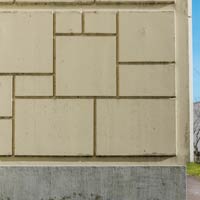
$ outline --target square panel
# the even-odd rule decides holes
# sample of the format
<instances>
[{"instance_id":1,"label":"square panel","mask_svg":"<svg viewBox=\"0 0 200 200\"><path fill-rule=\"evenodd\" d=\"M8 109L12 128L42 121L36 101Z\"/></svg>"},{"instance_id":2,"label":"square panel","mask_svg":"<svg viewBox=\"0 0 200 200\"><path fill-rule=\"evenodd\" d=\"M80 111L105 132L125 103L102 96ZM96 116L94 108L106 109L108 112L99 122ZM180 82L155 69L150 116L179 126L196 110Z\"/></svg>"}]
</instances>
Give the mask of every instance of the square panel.
<instances>
[{"instance_id":1,"label":"square panel","mask_svg":"<svg viewBox=\"0 0 200 200\"><path fill-rule=\"evenodd\" d=\"M135 12L132 11L128 12L120 12L119 15L119 61L124 62L144 62L148 61L153 62L171 62L175 60L175 31L174 12L170 11L157 12L145 11Z\"/></svg>"},{"instance_id":2,"label":"square panel","mask_svg":"<svg viewBox=\"0 0 200 200\"><path fill-rule=\"evenodd\" d=\"M81 12L71 11L69 12L57 12L56 15L56 33L81 33L82 29L82 14Z\"/></svg>"},{"instance_id":3,"label":"square panel","mask_svg":"<svg viewBox=\"0 0 200 200\"><path fill-rule=\"evenodd\" d=\"M53 68L53 61L52 57L53 47L53 16L51 12L1 12L0 17L0 45L0 72L13 73L31 73L52 72Z\"/></svg>"},{"instance_id":4,"label":"square panel","mask_svg":"<svg viewBox=\"0 0 200 200\"><path fill-rule=\"evenodd\" d=\"M57 37L56 40L56 95L71 96L114 96L116 93L116 41L115 37L111 36L110 37L106 36L71 36L66 37Z\"/></svg>"}]
</instances>

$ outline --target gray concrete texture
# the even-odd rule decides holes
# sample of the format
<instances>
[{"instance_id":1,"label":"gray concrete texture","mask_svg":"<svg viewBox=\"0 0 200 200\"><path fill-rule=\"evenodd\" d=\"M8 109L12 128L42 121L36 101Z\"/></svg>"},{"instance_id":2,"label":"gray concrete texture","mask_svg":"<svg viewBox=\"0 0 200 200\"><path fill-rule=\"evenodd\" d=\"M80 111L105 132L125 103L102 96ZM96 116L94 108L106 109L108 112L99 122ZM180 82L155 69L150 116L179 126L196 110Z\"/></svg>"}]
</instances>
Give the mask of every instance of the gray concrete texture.
<instances>
[{"instance_id":1,"label":"gray concrete texture","mask_svg":"<svg viewBox=\"0 0 200 200\"><path fill-rule=\"evenodd\" d=\"M0 167L0 200L185 200L186 194L186 184L185 167L105 167L45 167L23 167Z\"/></svg>"}]
</instances>

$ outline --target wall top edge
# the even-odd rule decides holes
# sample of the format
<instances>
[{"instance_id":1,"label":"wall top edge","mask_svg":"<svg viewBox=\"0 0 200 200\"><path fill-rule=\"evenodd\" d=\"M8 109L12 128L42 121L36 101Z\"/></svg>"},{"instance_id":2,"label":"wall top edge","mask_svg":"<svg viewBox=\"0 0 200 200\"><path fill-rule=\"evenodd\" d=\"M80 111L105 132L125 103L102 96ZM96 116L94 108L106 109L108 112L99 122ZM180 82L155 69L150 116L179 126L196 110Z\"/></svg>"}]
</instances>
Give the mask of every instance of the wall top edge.
<instances>
[{"instance_id":1,"label":"wall top edge","mask_svg":"<svg viewBox=\"0 0 200 200\"><path fill-rule=\"evenodd\" d=\"M153 167L154 168L158 167L169 168L186 168L185 165L181 164L173 164L175 163L169 164L164 164L160 163L158 164L152 163L148 165L144 164L127 162L121 163L116 162L106 163L85 163L87 162L81 163L72 163L46 162L27 162L21 163L17 162L14 162L10 163L1 163L0 169L3 168L11 167L14 168L30 168L34 167L39 168L108 168L119 168L123 167L128 168L135 168L140 167L149 168Z\"/></svg>"},{"instance_id":2,"label":"wall top edge","mask_svg":"<svg viewBox=\"0 0 200 200\"><path fill-rule=\"evenodd\" d=\"M106 6L113 5L118 5L116 6L125 5L136 5L140 6L147 5L153 6L151 5L161 5L159 6L166 5L175 4L175 0L168 1L162 0L153 1L149 0L145 1L141 1L127 0L128 1L114 0L107 1L101 0L97 1L93 0L83 0L79 1L73 0L0 0L0 5L50 5L70 5L81 6L88 5L92 6L96 5L99 6L108 5Z\"/></svg>"}]
</instances>

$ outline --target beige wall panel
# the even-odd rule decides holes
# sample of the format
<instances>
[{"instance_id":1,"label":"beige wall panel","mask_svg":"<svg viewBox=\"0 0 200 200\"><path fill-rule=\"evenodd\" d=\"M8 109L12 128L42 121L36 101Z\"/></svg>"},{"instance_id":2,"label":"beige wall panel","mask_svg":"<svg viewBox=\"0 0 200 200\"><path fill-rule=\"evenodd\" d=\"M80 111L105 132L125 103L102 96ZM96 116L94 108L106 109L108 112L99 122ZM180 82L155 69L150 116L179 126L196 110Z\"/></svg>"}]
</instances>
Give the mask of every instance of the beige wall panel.
<instances>
[{"instance_id":1,"label":"beige wall panel","mask_svg":"<svg viewBox=\"0 0 200 200\"><path fill-rule=\"evenodd\" d=\"M15 90L15 95L18 96L49 96L53 95L53 77L51 76L16 76L15 81L16 81L15 84L16 89Z\"/></svg>"},{"instance_id":2,"label":"beige wall panel","mask_svg":"<svg viewBox=\"0 0 200 200\"><path fill-rule=\"evenodd\" d=\"M66 100L62 99L58 100L48 99L32 99L27 100L21 99L16 101L16 110L15 117L16 115L15 128L15 148L16 155L60 155L79 156L92 155L93 151L93 100L74 100L76 99Z\"/></svg>"},{"instance_id":3,"label":"beige wall panel","mask_svg":"<svg viewBox=\"0 0 200 200\"><path fill-rule=\"evenodd\" d=\"M0 0L0 3L13 3L13 0Z\"/></svg>"},{"instance_id":4,"label":"beige wall panel","mask_svg":"<svg viewBox=\"0 0 200 200\"><path fill-rule=\"evenodd\" d=\"M106 99L104 100L97 100L97 123L96 127L97 147L97 155L114 155L114 156L118 155L122 156L129 155L129 156L134 155L176 155L176 133L175 104L175 100L171 99L155 99L148 99L144 100L140 99L132 99L116 100L112 99L110 100Z\"/></svg>"},{"instance_id":5,"label":"beige wall panel","mask_svg":"<svg viewBox=\"0 0 200 200\"><path fill-rule=\"evenodd\" d=\"M96 0L96 2L109 3L113 3L117 2L124 3L129 3L133 2L134 4L134 2L139 3L137 2L145 3L149 2L150 3L165 3L163 2L167 3L171 2L175 2L175 0Z\"/></svg>"},{"instance_id":6,"label":"beige wall panel","mask_svg":"<svg viewBox=\"0 0 200 200\"><path fill-rule=\"evenodd\" d=\"M116 33L116 12L86 12L85 14L84 12L85 20L84 27L84 31L87 33Z\"/></svg>"},{"instance_id":7,"label":"beige wall panel","mask_svg":"<svg viewBox=\"0 0 200 200\"><path fill-rule=\"evenodd\" d=\"M12 153L12 120L8 119L1 119L0 122L0 155L11 155Z\"/></svg>"},{"instance_id":8,"label":"beige wall panel","mask_svg":"<svg viewBox=\"0 0 200 200\"><path fill-rule=\"evenodd\" d=\"M173 65L120 65L119 68L119 92L120 96L175 96L175 66Z\"/></svg>"},{"instance_id":9,"label":"beige wall panel","mask_svg":"<svg viewBox=\"0 0 200 200\"><path fill-rule=\"evenodd\" d=\"M10 76L0 76L0 116L11 116L12 114L12 77Z\"/></svg>"},{"instance_id":10,"label":"beige wall panel","mask_svg":"<svg viewBox=\"0 0 200 200\"><path fill-rule=\"evenodd\" d=\"M189 96L188 25L188 6L186 0L96 0L25 0L16 0L18 4L3 5L0 14L0 122L1 129L0 154L2 165L16 165L20 164L35 165L112 165L185 165L189 154ZM12 90L16 97L12 103ZM3 156L12 154L12 149L16 155L10 156ZM13 75L16 81L12 83ZM52 20L54 14L56 21ZM33 2L39 2L36 6Z\"/></svg>"},{"instance_id":11,"label":"beige wall panel","mask_svg":"<svg viewBox=\"0 0 200 200\"><path fill-rule=\"evenodd\" d=\"M0 42L1 45L0 50L0 67L1 65L0 72L12 72L21 73L30 72L52 72L53 65L52 67L53 37L53 18L52 13L48 12L9 12L4 12L0 14L0 31L1 29Z\"/></svg>"},{"instance_id":12,"label":"beige wall panel","mask_svg":"<svg viewBox=\"0 0 200 200\"><path fill-rule=\"evenodd\" d=\"M111 36L101 36L72 36L70 37L57 37L56 42L56 95L77 96L114 96L116 93L116 46L115 37Z\"/></svg>"},{"instance_id":13,"label":"beige wall panel","mask_svg":"<svg viewBox=\"0 0 200 200\"><path fill-rule=\"evenodd\" d=\"M120 12L119 15L119 61L124 62L134 62L153 61L151 62L160 61L170 61L170 62L175 60L175 37L174 12L170 11L166 12L137 11L139 12L129 11L131 12Z\"/></svg>"},{"instance_id":14,"label":"beige wall panel","mask_svg":"<svg viewBox=\"0 0 200 200\"><path fill-rule=\"evenodd\" d=\"M94 0L16 0L16 2L25 3L35 3L33 2L40 3L53 3L51 2L58 3L67 3L71 4L72 2L72 4L87 3L87 4L90 3L94 2Z\"/></svg>"},{"instance_id":15,"label":"beige wall panel","mask_svg":"<svg viewBox=\"0 0 200 200\"><path fill-rule=\"evenodd\" d=\"M70 11L72 12L60 12L56 13L56 32L59 33L81 33L82 29L82 16L81 12L75 12Z\"/></svg>"}]
</instances>

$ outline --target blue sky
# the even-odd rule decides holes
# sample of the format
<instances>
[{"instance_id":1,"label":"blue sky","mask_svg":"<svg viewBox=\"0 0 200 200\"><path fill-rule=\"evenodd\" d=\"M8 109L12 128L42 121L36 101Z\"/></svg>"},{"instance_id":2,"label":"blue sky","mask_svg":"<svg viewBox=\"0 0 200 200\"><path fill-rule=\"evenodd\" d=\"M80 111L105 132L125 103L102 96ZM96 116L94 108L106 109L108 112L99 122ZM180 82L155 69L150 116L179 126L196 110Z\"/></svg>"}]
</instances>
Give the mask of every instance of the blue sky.
<instances>
[{"instance_id":1,"label":"blue sky","mask_svg":"<svg viewBox=\"0 0 200 200\"><path fill-rule=\"evenodd\" d=\"M200 101L200 0L193 0L193 86L194 98L194 102Z\"/></svg>"}]
</instances>

